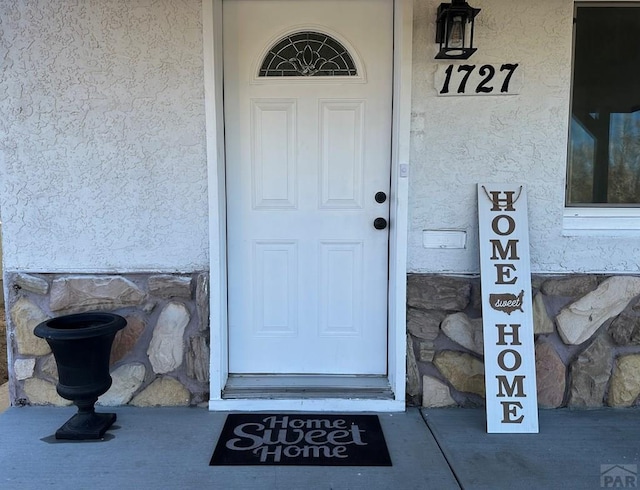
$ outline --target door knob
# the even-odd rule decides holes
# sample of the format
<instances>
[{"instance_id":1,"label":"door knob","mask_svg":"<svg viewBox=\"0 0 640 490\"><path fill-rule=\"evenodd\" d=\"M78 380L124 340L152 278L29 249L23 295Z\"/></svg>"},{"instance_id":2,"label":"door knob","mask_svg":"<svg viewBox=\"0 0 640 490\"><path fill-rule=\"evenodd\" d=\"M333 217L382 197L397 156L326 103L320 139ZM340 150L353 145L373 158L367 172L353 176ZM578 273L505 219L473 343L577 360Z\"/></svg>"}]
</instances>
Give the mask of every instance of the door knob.
<instances>
[{"instance_id":1,"label":"door knob","mask_svg":"<svg viewBox=\"0 0 640 490\"><path fill-rule=\"evenodd\" d=\"M375 194L375 201L378 203L383 203L386 201L387 197L387 196L384 192L380 191Z\"/></svg>"},{"instance_id":2,"label":"door knob","mask_svg":"<svg viewBox=\"0 0 640 490\"><path fill-rule=\"evenodd\" d=\"M375 229L380 230L384 229L386 228L388 223L386 219L381 217L379 217L374 220L373 224Z\"/></svg>"}]
</instances>

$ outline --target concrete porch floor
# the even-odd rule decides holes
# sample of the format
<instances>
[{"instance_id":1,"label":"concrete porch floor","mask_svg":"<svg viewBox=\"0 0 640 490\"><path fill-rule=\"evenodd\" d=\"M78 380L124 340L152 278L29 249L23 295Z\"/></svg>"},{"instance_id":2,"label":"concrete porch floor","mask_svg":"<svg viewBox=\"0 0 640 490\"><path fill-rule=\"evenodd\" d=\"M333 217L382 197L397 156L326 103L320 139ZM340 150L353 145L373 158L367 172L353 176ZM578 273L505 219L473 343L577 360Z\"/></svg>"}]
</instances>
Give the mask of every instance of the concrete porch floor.
<instances>
[{"instance_id":1,"label":"concrete porch floor","mask_svg":"<svg viewBox=\"0 0 640 490\"><path fill-rule=\"evenodd\" d=\"M118 419L103 441L91 442L56 442L52 433L75 412L74 408L35 407L10 408L0 415L0 489L114 489L118 488L163 489L215 488L220 489L437 489L580 489L601 488L601 465L637 465L640 461L640 409L583 411L553 410L540 411L540 433L523 435L485 434L485 411L468 409L408 409L406 413L379 414L392 461L393 467L234 466L212 466L208 464L226 415L196 408L115 408Z\"/></svg>"}]
</instances>

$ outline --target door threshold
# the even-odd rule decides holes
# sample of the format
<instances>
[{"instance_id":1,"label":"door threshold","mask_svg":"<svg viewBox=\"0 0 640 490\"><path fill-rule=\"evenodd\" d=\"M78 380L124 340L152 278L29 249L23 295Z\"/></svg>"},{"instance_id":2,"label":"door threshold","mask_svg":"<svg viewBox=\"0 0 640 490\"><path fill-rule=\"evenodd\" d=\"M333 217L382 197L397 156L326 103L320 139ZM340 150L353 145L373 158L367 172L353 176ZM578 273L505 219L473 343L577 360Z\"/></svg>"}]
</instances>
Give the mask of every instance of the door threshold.
<instances>
[{"instance_id":1,"label":"door threshold","mask_svg":"<svg viewBox=\"0 0 640 490\"><path fill-rule=\"evenodd\" d=\"M220 398L209 400L209 411L245 411L249 412L266 411L308 412L404 412L406 408L404 399L396 399L387 376L301 375L230 375Z\"/></svg>"},{"instance_id":2,"label":"door threshold","mask_svg":"<svg viewBox=\"0 0 640 490\"><path fill-rule=\"evenodd\" d=\"M388 380L387 376L307 375L229 375L226 385L222 393L222 400L243 399L247 400L264 399L272 400L313 399L356 399L379 400L394 400L394 395Z\"/></svg>"}]
</instances>

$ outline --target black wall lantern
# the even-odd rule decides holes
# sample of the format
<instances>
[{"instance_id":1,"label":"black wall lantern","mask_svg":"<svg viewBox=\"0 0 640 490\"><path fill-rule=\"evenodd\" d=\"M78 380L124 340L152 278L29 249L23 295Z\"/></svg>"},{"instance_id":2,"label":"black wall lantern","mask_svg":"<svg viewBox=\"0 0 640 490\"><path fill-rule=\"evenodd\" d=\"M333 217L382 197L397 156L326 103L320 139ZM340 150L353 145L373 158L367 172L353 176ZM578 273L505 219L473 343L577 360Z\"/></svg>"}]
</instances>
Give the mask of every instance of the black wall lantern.
<instances>
[{"instance_id":1,"label":"black wall lantern","mask_svg":"<svg viewBox=\"0 0 640 490\"><path fill-rule=\"evenodd\" d=\"M437 10L436 31L436 42L439 43L439 52L434 59L468 59L477 49L473 47L474 19L481 9L473 8L463 0L452 0L452 3L441 3Z\"/></svg>"}]
</instances>

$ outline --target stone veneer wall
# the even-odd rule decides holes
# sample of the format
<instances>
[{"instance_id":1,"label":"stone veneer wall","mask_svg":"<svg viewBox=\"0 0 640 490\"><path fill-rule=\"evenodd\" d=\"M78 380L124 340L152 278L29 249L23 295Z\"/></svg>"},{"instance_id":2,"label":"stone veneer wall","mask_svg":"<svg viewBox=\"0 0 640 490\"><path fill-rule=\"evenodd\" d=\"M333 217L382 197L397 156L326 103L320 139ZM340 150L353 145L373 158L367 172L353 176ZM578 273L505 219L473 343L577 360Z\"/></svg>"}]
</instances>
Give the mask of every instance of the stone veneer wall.
<instances>
[{"instance_id":1,"label":"stone veneer wall","mask_svg":"<svg viewBox=\"0 0 640 490\"><path fill-rule=\"evenodd\" d=\"M112 387L97 403L105 405L195 405L207 401L209 375L208 272L188 274L79 275L6 273L8 322L10 390L12 405L35 404L66 405L70 403L58 396L55 390L57 375L54 359L46 342L32 334L37 323L54 316L92 310L110 311L125 316L129 325L115 336L111 360ZM623 407L640 405L640 276L573 275L560 277L533 276L533 311L539 406L546 408L566 407L585 408L604 406ZM428 407L447 406L484 406L484 386L480 278L411 274L408 278L407 393L409 403Z\"/></svg>"},{"instance_id":2,"label":"stone veneer wall","mask_svg":"<svg viewBox=\"0 0 640 490\"><path fill-rule=\"evenodd\" d=\"M7 296L10 392L12 405L35 404L69 405L56 392L57 368L47 342L32 334L36 325L51 317L87 311L107 311L123 315L129 324L116 335L111 354L111 374L113 381L111 389L98 399L98 403L104 405L166 406L193 405L208 401L209 361L209 313L208 272L198 272L191 274L156 274L88 275L7 273L4 278L8 287Z\"/></svg>"},{"instance_id":3,"label":"stone veneer wall","mask_svg":"<svg viewBox=\"0 0 640 490\"><path fill-rule=\"evenodd\" d=\"M586 408L606 406L625 407L640 405L640 277L594 275L538 276L532 277L538 403L541 408L555 408L559 407ZM411 274L408 278L408 359L407 395L409 403L429 407L458 406L468 407L483 406L485 392L480 285L479 278Z\"/></svg>"}]
</instances>

